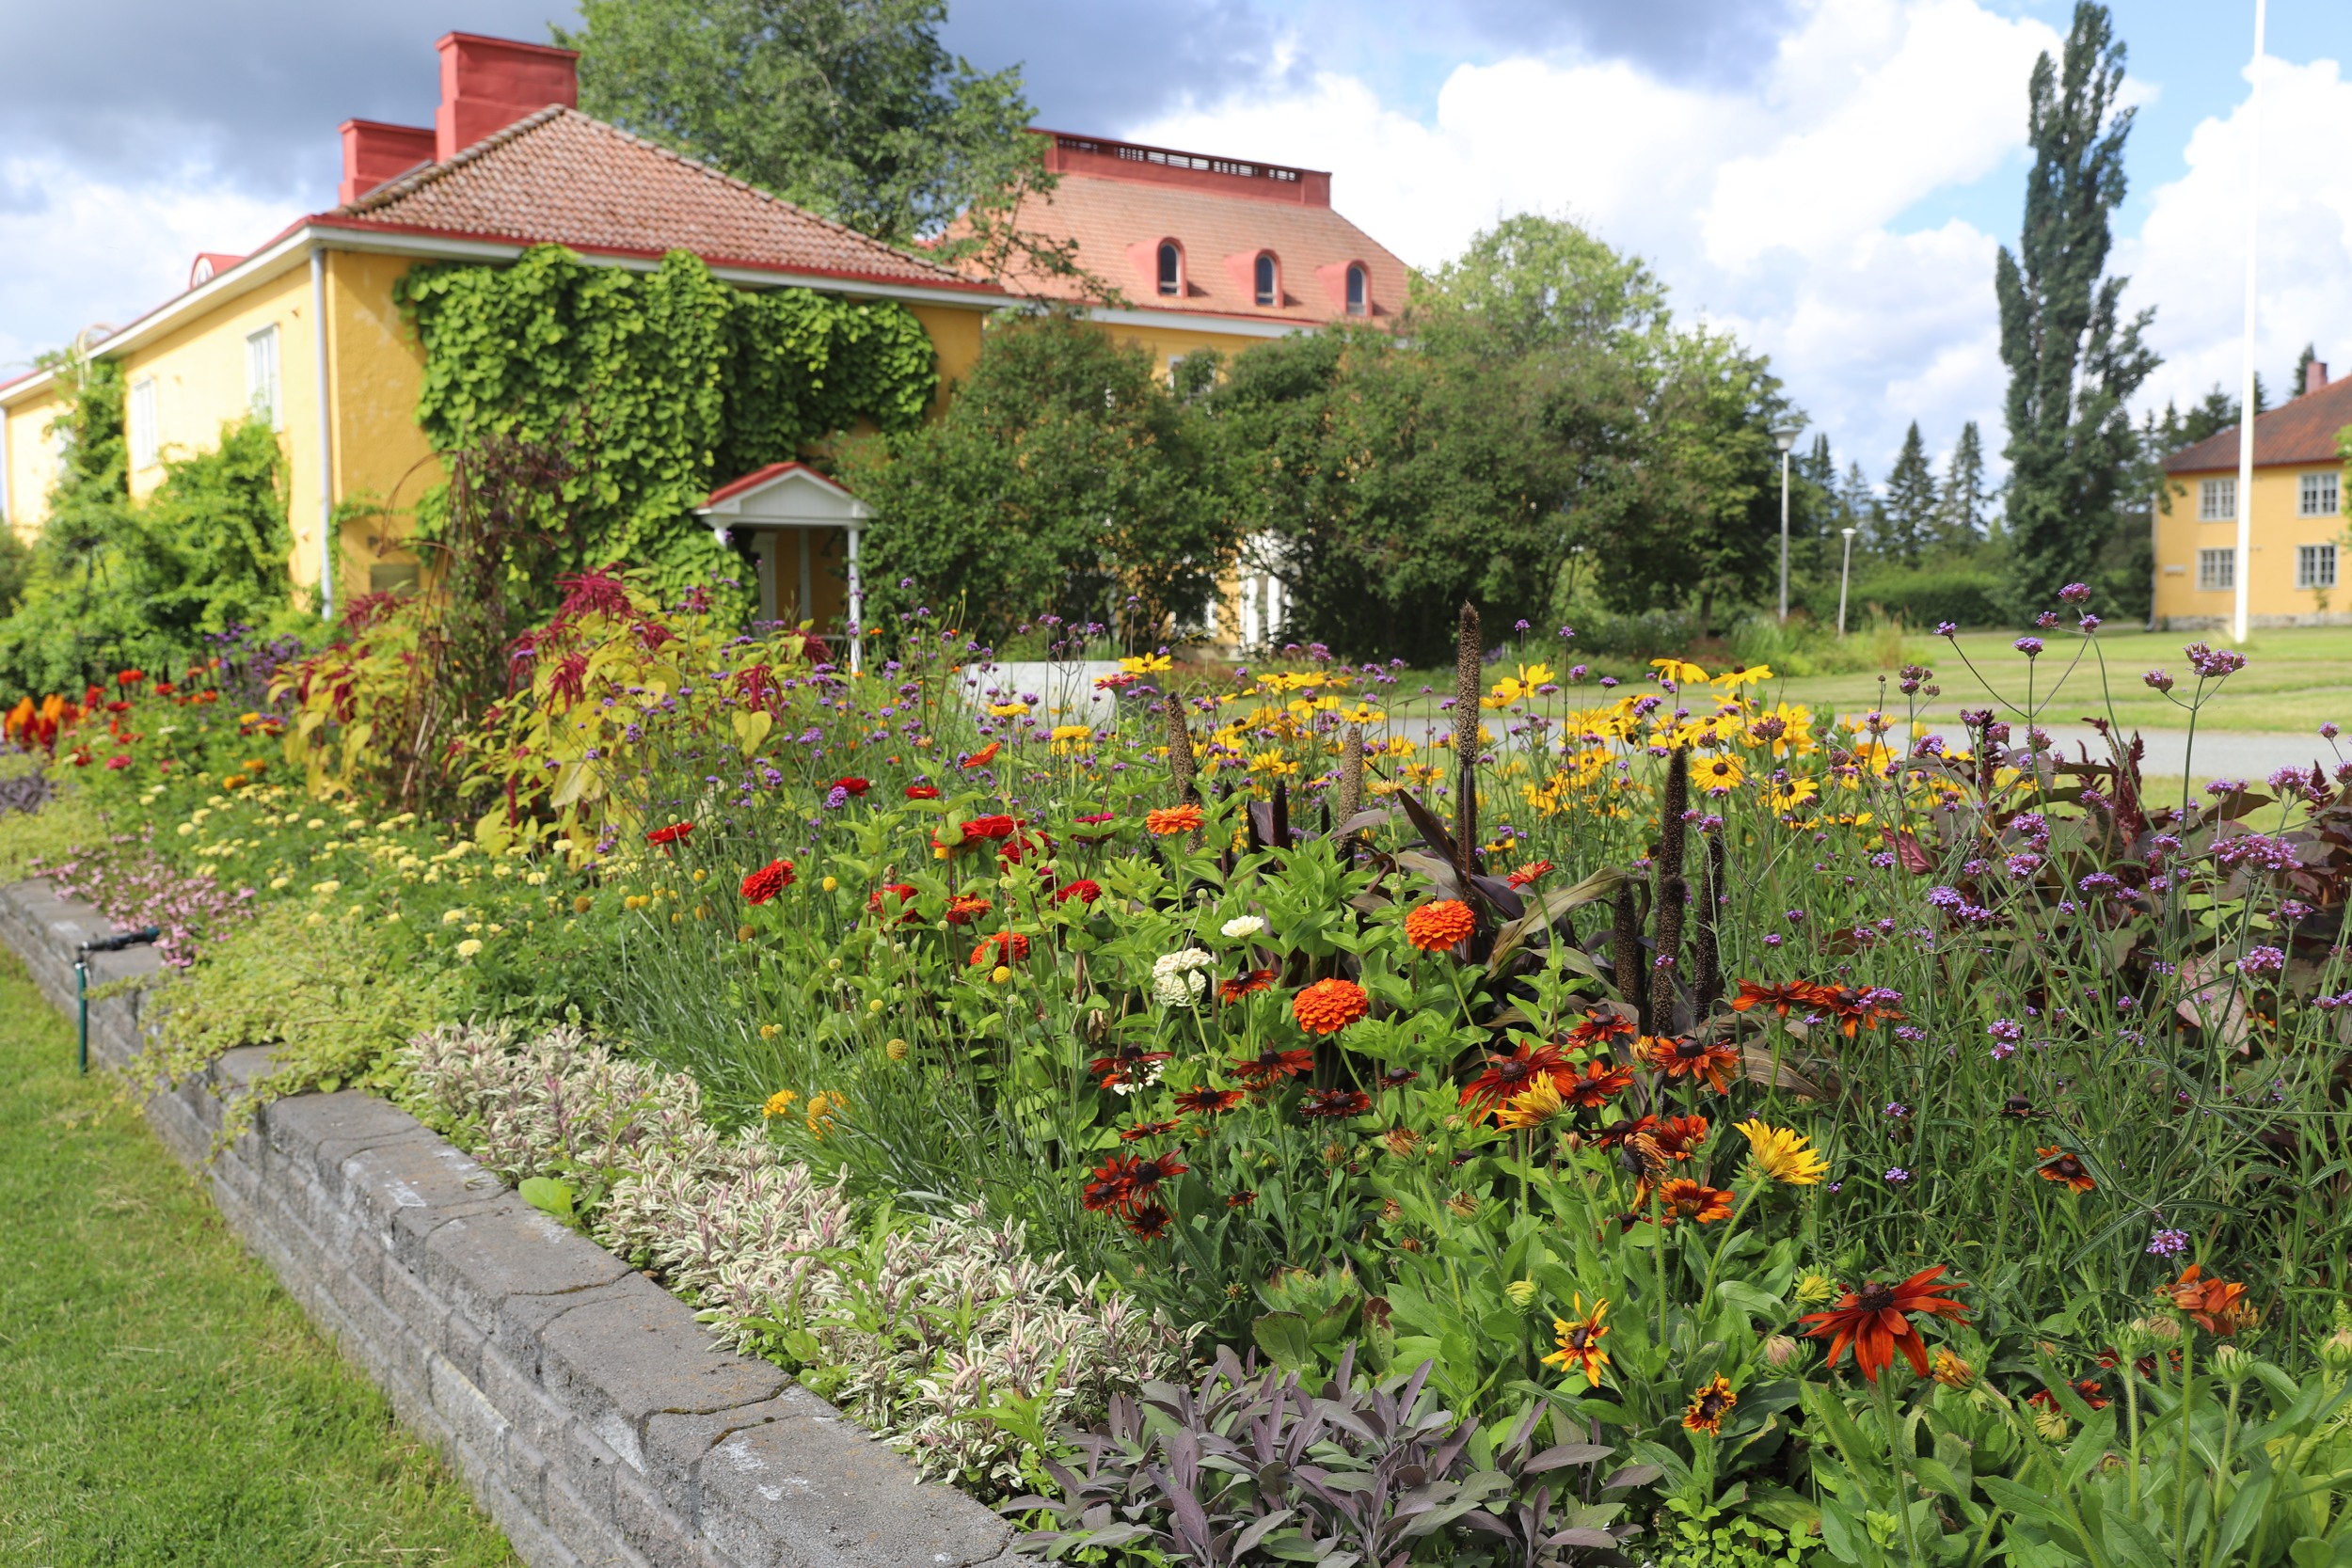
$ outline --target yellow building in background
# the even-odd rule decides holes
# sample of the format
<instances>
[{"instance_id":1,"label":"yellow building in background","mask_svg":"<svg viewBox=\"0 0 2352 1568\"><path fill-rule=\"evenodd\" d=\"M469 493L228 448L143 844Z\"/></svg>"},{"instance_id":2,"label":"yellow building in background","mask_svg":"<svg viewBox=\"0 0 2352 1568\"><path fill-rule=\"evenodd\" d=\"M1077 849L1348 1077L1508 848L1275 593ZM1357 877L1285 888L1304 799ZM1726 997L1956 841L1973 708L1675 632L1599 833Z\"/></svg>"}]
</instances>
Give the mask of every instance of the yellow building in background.
<instances>
[{"instance_id":1,"label":"yellow building in background","mask_svg":"<svg viewBox=\"0 0 2352 1568\"><path fill-rule=\"evenodd\" d=\"M122 371L131 495L144 499L164 480L166 459L213 448L224 427L255 413L280 433L291 501L294 582L319 588L323 611L354 594L414 579L415 557L396 546L378 549L369 529L331 526L344 500L406 505L441 476L417 416L424 353L394 302L394 284L412 266L434 261L508 261L536 244L563 244L590 263L650 271L672 249L698 254L721 280L751 291L792 287L901 302L920 320L933 344L944 387L977 359L985 317L1009 302L1003 290L867 238L579 113L574 54L543 46L451 33L439 40L442 97L432 129L345 121L341 206L296 221L249 255L201 255L181 296L92 343L89 353ZM65 393L54 372L39 372L0 386L0 514L21 538L38 532L59 468Z\"/></svg>"},{"instance_id":2,"label":"yellow building in background","mask_svg":"<svg viewBox=\"0 0 2352 1568\"><path fill-rule=\"evenodd\" d=\"M2352 623L2352 579L2344 576L2346 531L2342 436L2352 424L2352 377L2328 385L2325 364L2312 364L2304 395L2256 418L2249 518L2249 613L2252 626L2269 626ZM2164 460L2165 489L2153 513L2154 618L2162 629L2205 629L2228 624L2234 612L2239 474L2239 427L2233 426Z\"/></svg>"}]
</instances>

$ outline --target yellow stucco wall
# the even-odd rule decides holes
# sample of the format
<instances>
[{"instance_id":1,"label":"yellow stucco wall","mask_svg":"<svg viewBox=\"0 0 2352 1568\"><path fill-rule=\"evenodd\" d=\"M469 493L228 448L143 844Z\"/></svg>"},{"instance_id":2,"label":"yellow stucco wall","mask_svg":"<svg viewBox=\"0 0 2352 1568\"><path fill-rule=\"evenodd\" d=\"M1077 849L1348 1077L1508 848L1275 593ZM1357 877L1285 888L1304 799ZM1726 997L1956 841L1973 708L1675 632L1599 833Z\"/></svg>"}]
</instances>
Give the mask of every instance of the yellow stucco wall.
<instances>
[{"instance_id":1,"label":"yellow stucco wall","mask_svg":"<svg viewBox=\"0 0 2352 1568\"><path fill-rule=\"evenodd\" d=\"M2298 515L2303 474L2338 472L2340 498L2352 496L2340 469L2318 464L2257 469L2253 475L2249 616L2255 625L2287 625L2352 619L2352 546L2343 512L2326 517ZM2199 551L2235 548L2236 520L2200 521L2201 482L2208 479L2236 479L2234 469L2169 475L2169 511L2157 510L2153 526L2155 562L2154 611L2160 625L2190 628L2226 619L2234 613L2234 588L2200 589ZM2337 586L2324 594L2296 586L2298 546L2338 545Z\"/></svg>"},{"instance_id":2,"label":"yellow stucco wall","mask_svg":"<svg viewBox=\"0 0 2352 1568\"><path fill-rule=\"evenodd\" d=\"M31 397L0 412L5 420L7 523L18 537L28 542L36 535L46 515L46 497L57 475L56 449L46 428L64 412L64 400L52 395Z\"/></svg>"},{"instance_id":3,"label":"yellow stucco wall","mask_svg":"<svg viewBox=\"0 0 2352 1568\"><path fill-rule=\"evenodd\" d=\"M1164 372L1171 360L1212 349L1230 358L1253 346L1271 340L1258 334L1219 330L1213 326L1180 324L1142 325L1115 322L1101 322L1099 327L1122 343L1143 347L1152 355L1155 367Z\"/></svg>"},{"instance_id":4,"label":"yellow stucco wall","mask_svg":"<svg viewBox=\"0 0 2352 1568\"><path fill-rule=\"evenodd\" d=\"M338 560L339 599L369 590L371 567L413 564L417 556L403 545L411 526L406 514L424 492L446 478L415 415L424 370L423 348L402 316L392 293L399 278L417 263L413 259L338 250L326 261L335 494L345 513ZM368 515L367 508L385 508L383 515Z\"/></svg>"},{"instance_id":5,"label":"yellow stucco wall","mask_svg":"<svg viewBox=\"0 0 2352 1568\"><path fill-rule=\"evenodd\" d=\"M315 581L319 413L313 314L308 268L296 266L159 337L112 357L121 366L125 394L125 436L133 455L129 482L134 500L148 498L166 477L164 461L209 451L217 445L224 426L244 418L247 408L247 338L274 326L278 333L278 416L294 546L289 563L297 584ZM153 383L154 461L141 465L140 386Z\"/></svg>"}]
</instances>

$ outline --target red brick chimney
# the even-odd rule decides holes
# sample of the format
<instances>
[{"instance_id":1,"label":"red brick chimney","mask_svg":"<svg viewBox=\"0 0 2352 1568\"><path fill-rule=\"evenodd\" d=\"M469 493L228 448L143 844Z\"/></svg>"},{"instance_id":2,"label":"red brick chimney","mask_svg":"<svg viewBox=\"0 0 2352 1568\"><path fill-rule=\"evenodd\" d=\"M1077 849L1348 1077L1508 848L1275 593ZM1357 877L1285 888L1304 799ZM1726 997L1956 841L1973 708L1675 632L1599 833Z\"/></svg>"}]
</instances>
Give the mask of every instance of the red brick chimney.
<instances>
[{"instance_id":1,"label":"red brick chimney","mask_svg":"<svg viewBox=\"0 0 2352 1568\"><path fill-rule=\"evenodd\" d=\"M577 52L553 47L453 32L439 39L441 97L435 119L433 157L441 162L500 130L553 103L576 108L578 100Z\"/></svg>"},{"instance_id":2,"label":"red brick chimney","mask_svg":"<svg viewBox=\"0 0 2352 1568\"><path fill-rule=\"evenodd\" d=\"M2325 361L2312 360L2306 368L2304 389L2306 394L2323 389L2328 383L2328 368Z\"/></svg>"},{"instance_id":3,"label":"red brick chimney","mask_svg":"<svg viewBox=\"0 0 2352 1568\"><path fill-rule=\"evenodd\" d=\"M348 206L371 190L436 157L436 135L431 129L393 125L353 119L339 126L342 146L342 177L339 191L339 202Z\"/></svg>"}]
</instances>

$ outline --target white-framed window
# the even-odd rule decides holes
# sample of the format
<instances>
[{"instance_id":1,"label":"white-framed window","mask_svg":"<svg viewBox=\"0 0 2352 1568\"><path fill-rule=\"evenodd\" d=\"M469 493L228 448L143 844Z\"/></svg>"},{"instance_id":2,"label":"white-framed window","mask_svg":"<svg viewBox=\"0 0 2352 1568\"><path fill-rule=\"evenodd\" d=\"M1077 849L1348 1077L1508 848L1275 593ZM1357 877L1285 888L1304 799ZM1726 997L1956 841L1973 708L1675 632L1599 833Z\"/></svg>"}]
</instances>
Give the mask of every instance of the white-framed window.
<instances>
[{"instance_id":1,"label":"white-framed window","mask_svg":"<svg viewBox=\"0 0 2352 1568\"><path fill-rule=\"evenodd\" d=\"M273 429L283 428L279 390L279 336L278 327L274 325L247 336L246 341L247 407L253 416L262 420Z\"/></svg>"},{"instance_id":2,"label":"white-framed window","mask_svg":"<svg viewBox=\"0 0 2352 1568\"><path fill-rule=\"evenodd\" d=\"M2303 473L2299 478L2299 515L2306 517L2333 517L2340 513L2340 475L2337 469Z\"/></svg>"},{"instance_id":3,"label":"white-framed window","mask_svg":"<svg viewBox=\"0 0 2352 1568\"><path fill-rule=\"evenodd\" d=\"M125 411L131 467L136 472L155 466L160 456L160 440L157 383L153 376L135 380L130 388Z\"/></svg>"},{"instance_id":4,"label":"white-framed window","mask_svg":"<svg viewBox=\"0 0 2352 1568\"><path fill-rule=\"evenodd\" d=\"M1276 258L1269 252L1261 251L1255 259L1253 269L1253 295L1255 304L1261 307L1274 307L1280 303L1279 269Z\"/></svg>"},{"instance_id":5,"label":"white-framed window","mask_svg":"<svg viewBox=\"0 0 2352 1568\"><path fill-rule=\"evenodd\" d=\"M2235 588L2235 552L2233 548L2206 548L2198 550L2198 588L2201 591L2230 591Z\"/></svg>"},{"instance_id":6,"label":"white-framed window","mask_svg":"<svg viewBox=\"0 0 2352 1568\"><path fill-rule=\"evenodd\" d=\"M2332 589L2337 583L2337 546L2329 544L2297 546L2296 555L2296 588L2305 590Z\"/></svg>"},{"instance_id":7,"label":"white-framed window","mask_svg":"<svg viewBox=\"0 0 2352 1568\"><path fill-rule=\"evenodd\" d=\"M2199 516L2200 521L2233 521L2236 516L2236 481L2233 477L2203 480L2200 484Z\"/></svg>"},{"instance_id":8,"label":"white-framed window","mask_svg":"<svg viewBox=\"0 0 2352 1568\"><path fill-rule=\"evenodd\" d=\"M1186 356L1182 355L1170 355L1168 363L1168 385L1171 390L1177 389L1179 383L1179 367L1184 363Z\"/></svg>"},{"instance_id":9,"label":"white-framed window","mask_svg":"<svg viewBox=\"0 0 2352 1568\"><path fill-rule=\"evenodd\" d=\"M1365 316L1368 312L1368 276L1365 268L1359 263L1350 263L1345 274L1345 312L1351 316Z\"/></svg>"},{"instance_id":10,"label":"white-framed window","mask_svg":"<svg viewBox=\"0 0 2352 1568\"><path fill-rule=\"evenodd\" d=\"M1181 247L1171 240L1164 240L1157 248L1156 268L1156 284L1158 293L1164 296L1181 296L1184 291L1183 254Z\"/></svg>"}]
</instances>

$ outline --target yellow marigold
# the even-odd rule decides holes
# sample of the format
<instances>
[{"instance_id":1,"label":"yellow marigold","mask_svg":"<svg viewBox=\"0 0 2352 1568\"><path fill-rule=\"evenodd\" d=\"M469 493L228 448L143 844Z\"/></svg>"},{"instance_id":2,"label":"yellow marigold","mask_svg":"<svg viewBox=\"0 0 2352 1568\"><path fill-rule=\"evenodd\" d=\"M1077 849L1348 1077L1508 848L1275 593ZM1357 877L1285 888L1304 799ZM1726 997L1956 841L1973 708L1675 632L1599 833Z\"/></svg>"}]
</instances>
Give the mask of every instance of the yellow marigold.
<instances>
[{"instance_id":1,"label":"yellow marigold","mask_svg":"<svg viewBox=\"0 0 2352 1568\"><path fill-rule=\"evenodd\" d=\"M1198 805L1184 804L1172 808L1154 809L1147 813L1145 823L1148 832L1156 836L1168 836L1200 830L1204 824L1203 814Z\"/></svg>"},{"instance_id":2,"label":"yellow marigold","mask_svg":"<svg viewBox=\"0 0 2352 1568\"><path fill-rule=\"evenodd\" d=\"M1790 1185L1808 1186L1820 1183L1828 1168L1825 1158L1810 1147L1808 1137L1790 1129L1774 1129L1757 1118L1736 1124L1750 1145L1752 1162L1756 1169L1770 1180Z\"/></svg>"},{"instance_id":3,"label":"yellow marigold","mask_svg":"<svg viewBox=\"0 0 2352 1568\"><path fill-rule=\"evenodd\" d=\"M1425 952L1440 952L1454 947L1471 933L1475 921L1471 911L1461 900L1446 899L1425 904L1410 911L1404 922L1406 938L1411 946Z\"/></svg>"},{"instance_id":4,"label":"yellow marigold","mask_svg":"<svg viewBox=\"0 0 2352 1568\"><path fill-rule=\"evenodd\" d=\"M763 1118L771 1118L787 1114L800 1096L794 1091L784 1089L771 1094L764 1103L762 1109Z\"/></svg>"},{"instance_id":5,"label":"yellow marigold","mask_svg":"<svg viewBox=\"0 0 2352 1568\"><path fill-rule=\"evenodd\" d=\"M1334 977L1316 982L1299 992L1293 1002L1294 1016L1301 1028L1311 1035L1332 1036L1368 1014L1368 999L1362 988L1350 980Z\"/></svg>"}]
</instances>

